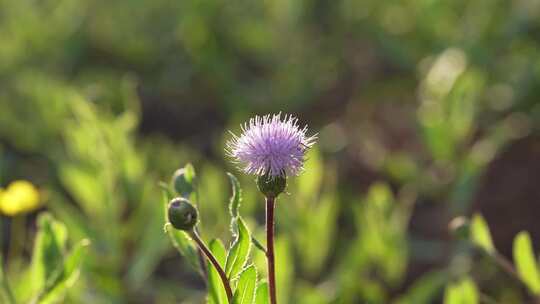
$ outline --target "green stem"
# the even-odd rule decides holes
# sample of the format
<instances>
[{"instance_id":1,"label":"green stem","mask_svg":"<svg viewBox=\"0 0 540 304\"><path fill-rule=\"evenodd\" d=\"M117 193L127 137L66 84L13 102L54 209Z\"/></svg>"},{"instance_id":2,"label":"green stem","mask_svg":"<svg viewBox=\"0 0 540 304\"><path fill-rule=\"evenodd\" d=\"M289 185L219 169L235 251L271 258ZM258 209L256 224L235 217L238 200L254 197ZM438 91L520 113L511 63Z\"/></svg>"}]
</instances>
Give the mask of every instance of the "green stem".
<instances>
[{"instance_id":1,"label":"green stem","mask_svg":"<svg viewBox=\"0 0 540 304\"><path fill-rule=\"evenodd\" d=\"M26 236L25 229L26 219L24 215L16 215L11 218L10 229L10 236L8 253L7 260L11 263L16 258L21 255L25 242L25 234Z\"/></svg>"},{"instance_id":2,"label":"green stem","mask_svg":"<svg viewBox=\"0 0 540 304\"><path fill-rule=\"evenodd\" d=\"M480 293L480 303L489 304L499 304L496 300L487 295L483 293Z\"/></svg>"}]
</instances>

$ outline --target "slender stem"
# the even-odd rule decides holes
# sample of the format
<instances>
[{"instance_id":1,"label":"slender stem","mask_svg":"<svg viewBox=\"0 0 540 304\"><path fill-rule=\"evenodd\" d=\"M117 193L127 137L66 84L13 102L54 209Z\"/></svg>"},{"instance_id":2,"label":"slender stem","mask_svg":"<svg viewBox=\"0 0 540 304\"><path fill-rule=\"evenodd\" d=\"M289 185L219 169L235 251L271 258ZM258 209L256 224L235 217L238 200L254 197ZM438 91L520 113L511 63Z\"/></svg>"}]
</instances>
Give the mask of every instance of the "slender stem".
<instances>
[{"instance_id":1,"label":"slender stem","mask_svg":"<svg viewBox=\"0 0 540 304\"><path fill-rule=\"evenodd\" d=\"M483 293L480 293L480 303L491 304L499 304L496 300L487 295Z\"/></svg>"},{"instance_id":2,"label":"slender stem","mask_svg":"<svg viewBox=\"0 0 540 304\"><path fill-rule=\"evenodd\" d=\"M200 266L200 270L202 275L205 280L208 278L207 268L206 266L204 254L201 248L197 248L197 253L199 260ZM195 226L194 231L198 234L197 226L196 228Z\"/></svg>"},{"instance_id":3,"label":"slender stem","mask_svg":"<svg viewBox=\"0 0 540 304\"><path fill-rule=\"evenodd\" d=\"M24 215L16 215L11 218L10 229L10 238L8 252L7 261L11 262L20 256L24 249L25 239L26 231L25 233L26 219Z\"/></svg>"},{"instance_id":4,"label":"slender stem","mask_svg":"<svg viewBox=\"0 0 540 304\"><path fill-rule=\"evenodd\" d=\"M216 259L201 239L196 231L191 231L190 235L195 241L199 247L206 256L210 262L215 268L219 275L221 279L226 292L229 304L231 302L233 296L229 281L223 269Z\"/></svg>"},{"instance_id":5,"label":"slender stem","mask_svg":"<svg viewBox=\"0 0 540 304\"><path fill-rule=\"evenodd\" d=\"M517 280L518 282L523 283L517 272L511 262L506 259L506 258L497 252L494 252L494 253L490 255L496 263L497 264L506 272L513 278Z\"/></svg>"},{"instance_id":6,"label":"slender stem","mask_svg":"<svg viewBox=\"0 0 540 304\"><path fill-rule=\"evenodd\" d=\"M528 287L520 277L512 263L505 257L499 253L497 252L493 252L495 253L487 253L487 256L491 258L501 269L505 271L508 275L519 283L520 283L523 288L528 291ZM540 303L540 297L537 296L533 294L529 293L529 295L533 298L535 302L533 303Z\"/></svg>"},{"instance_id":7,"label":"slender stem","mask_svg":"<svg viewBox=\"0 0 540 304\"><path fill-rule=\"evenodd\" d=\"M271 197L266 197L266 224L267 246L266 255L267 259L268 271L268 278L270 298L270 304L276 304L276 293L275 272L274 249L274 218L275 198Z\"/></svg>"}]
</instances>

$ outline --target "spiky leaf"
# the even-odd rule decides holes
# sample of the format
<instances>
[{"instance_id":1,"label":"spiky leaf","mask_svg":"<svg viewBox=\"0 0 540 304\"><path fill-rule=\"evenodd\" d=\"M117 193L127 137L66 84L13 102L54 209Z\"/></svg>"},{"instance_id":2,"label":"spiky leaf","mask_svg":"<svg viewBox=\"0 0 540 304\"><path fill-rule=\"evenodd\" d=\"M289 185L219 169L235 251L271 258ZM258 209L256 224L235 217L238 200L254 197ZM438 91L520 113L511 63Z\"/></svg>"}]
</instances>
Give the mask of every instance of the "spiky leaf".
<instances>
[{"instance_id":1,"label":"spiky leaf","mask_svg":"<svg viewBox=\"0 0 540 304\"><path fill-rule=\"evenodd\" d=\"M238 216L237 225L237 230L238 232L229 252L227 256L225 271L229 279L233 279L238 275L245 265L247 261L251 247L251 237L250 232L242 218Z\"/></svg>"}]
</instances>

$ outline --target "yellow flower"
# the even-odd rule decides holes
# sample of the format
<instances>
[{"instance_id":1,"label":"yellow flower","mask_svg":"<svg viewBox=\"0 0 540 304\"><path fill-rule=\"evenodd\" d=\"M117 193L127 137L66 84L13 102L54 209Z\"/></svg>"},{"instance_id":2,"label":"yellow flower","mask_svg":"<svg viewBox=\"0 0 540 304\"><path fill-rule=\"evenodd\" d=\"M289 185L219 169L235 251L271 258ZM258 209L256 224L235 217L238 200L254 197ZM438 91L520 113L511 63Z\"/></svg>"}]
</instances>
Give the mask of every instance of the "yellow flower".
<instances>
[{"instance_id":1,"label":"yellow flower","mask_svg":"<svg viewBox=\"0 0 540 304\"><path fill-rule=\"evenodd\" d=\"M28 181L19 180L11 183L9 185L5 190L0 188L0 212L9 216L13 216L33 211L39 207L40 205L39 193L36 187Z\"/></svg>"}]
</instances>

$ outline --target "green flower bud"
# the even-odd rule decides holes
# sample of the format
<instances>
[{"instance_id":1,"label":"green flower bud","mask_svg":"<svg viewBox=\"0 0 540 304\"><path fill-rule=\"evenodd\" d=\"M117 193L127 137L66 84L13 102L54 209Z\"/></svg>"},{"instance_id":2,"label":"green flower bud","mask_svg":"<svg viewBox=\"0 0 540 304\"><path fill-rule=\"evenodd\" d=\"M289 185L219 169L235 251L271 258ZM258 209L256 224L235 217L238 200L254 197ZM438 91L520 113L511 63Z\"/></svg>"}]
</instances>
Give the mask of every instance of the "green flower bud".
<instances>
[{"instance_id":1,"label":"green flower bud","mask_svg":"<svg viewBox=\"0 0 540 304\"><path fill-rule=\"evenodd\" d=\"M168 215L169 221L175 229L190 231L197 224L198 220L198 214L197 210L187 199L178 197L171 200L168 206Z\"/></svg>"},{"instance_id":2,"label":"green flower bud","mask_svg":"<svg viewBox=\"0 0 540 304\"><path fill-rule=\"evenodd\" d=\"M455 218L449 223L449 230L452 236L460 240L465 240L469 239L470 235L470 223L469 221L466 217L460 216Z\"/></svg>"},{"instance_id":3,"label":"green flower bud","mask_svg":"<svg viewBox=\"0 0 540 304\"><path fill-rule=\"evenodd\" d=\"M190 194L194 192L194 181L195 177L194 172L191 166L179 169L173 174L172 183L173 187L178 194L184 197L189 197Z\"/></svg>"},{"instance_id":4,"label":"green flower bud","mask_svg":"<svg viewBox=\"0 0 540 304\"><path fill-rule=\"evenodd\" d=\"M263 176L258 176L256 181L259 191L269 198L275 198L285 190L287 183L286 176L276 176L272 177L267 174L261 175Z\"/></svg>"}]
</instances>

